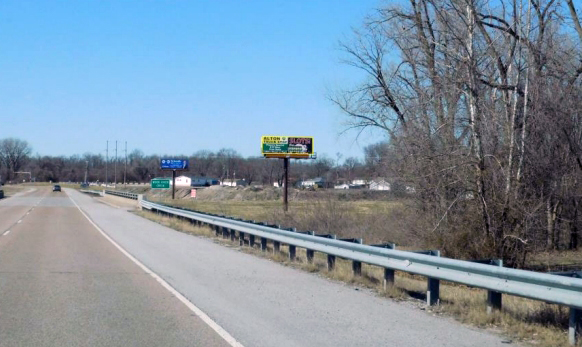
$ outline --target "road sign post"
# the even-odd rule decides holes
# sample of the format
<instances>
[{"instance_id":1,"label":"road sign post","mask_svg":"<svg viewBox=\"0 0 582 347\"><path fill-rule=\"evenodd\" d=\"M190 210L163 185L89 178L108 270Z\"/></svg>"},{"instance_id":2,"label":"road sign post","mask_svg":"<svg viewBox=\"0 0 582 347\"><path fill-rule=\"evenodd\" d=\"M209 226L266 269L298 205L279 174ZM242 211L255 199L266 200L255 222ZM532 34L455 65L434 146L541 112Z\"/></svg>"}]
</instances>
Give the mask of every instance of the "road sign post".
<instances>
[{"instance_id":1,"label":"road sign post","mask_svg":"<svg viewBox=\"0 0 582 347\"><path fill-rule=\"evenodd\" d=\"M289 162L289 158L284 158L284 207L284 211L287 212L288 210L288 180Z\"/></svg>"},{"instance_id":2,"label":"road sign post","mask_svg":"<svg viewBox=\"0 0 582 347\"><path fill-rule=\"evenodd\" d=\"M176 170L172 170L172 199L175 199L175 188Z\"/></svg>"},{"instance_id":3,"label":"road sign post","mask_svg":"<svg viewBox=\"0 0 582 347\"><path fill-rule=\"evenodd\" d=\"M284 181L283 208L286 213L288 209L289 159L316 159L316 155L313 151L313 137L283 136L262 136L261 141L261 152L265 158L278 158L284 160Z\"/></svg>"}]
</instances>

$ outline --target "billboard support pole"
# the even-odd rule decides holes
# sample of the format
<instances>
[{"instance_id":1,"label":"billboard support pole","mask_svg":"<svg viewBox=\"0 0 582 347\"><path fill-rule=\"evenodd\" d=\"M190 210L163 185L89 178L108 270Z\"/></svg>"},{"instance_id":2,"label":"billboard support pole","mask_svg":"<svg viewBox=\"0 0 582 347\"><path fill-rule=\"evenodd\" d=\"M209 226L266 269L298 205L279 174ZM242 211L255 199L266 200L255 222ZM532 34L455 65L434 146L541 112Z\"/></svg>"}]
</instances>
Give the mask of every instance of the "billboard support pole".
<instances>
[{"instance_id":1,"label":"billboard support pole","mask_svg":"<svg viewBox=\"0 0 582 347\"><path fill-rule=\"evenodd\" d=\"M172 198L174 201L175 197L175 184L176 174L176 170L172 170Z\"/></svg>"},{"instance_id":2,"label":"billboard support pole","mask_svg":"<svg viewBox=\"0 0 582 347\"><path fill-rule=\"evenodd\" d=\"M288 182L289 162L289 158L284 158L284 211L288 213Z\"/></svg>"}]
</instances>

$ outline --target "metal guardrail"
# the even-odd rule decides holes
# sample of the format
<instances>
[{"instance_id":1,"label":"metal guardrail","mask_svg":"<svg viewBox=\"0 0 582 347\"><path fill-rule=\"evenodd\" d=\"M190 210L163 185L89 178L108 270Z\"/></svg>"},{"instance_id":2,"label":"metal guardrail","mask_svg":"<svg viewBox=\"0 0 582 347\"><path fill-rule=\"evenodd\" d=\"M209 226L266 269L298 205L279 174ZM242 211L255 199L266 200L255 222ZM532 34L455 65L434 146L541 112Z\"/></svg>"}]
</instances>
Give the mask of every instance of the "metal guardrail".
<instances>
[{"instance_id":1,"label":"metal guardrail","mask_svg":"<svg viewBox=\"0 0 582 347\"><path fill-rule=\"evenodd\" d=\"M431 305L439 302L439 280L443 280L488 290L488 311L501 308L501 294L508 294L570 307L570 317L569 338L571 345L575 344L576 336L582 333L582 279L508 268L491 264L444 258L434 252L411 252L392 249L383 245L366 245L350 240L342 241L328 235L318 236L312 232L301 233L258 224L205 213L195 212L154 203L141 199L140 204L143 208L190 220L195 224L213 226L218 236L222 228L223 237L230 235L231 239L235 240L235 234L238 230L241 246L245 241L245 234L249 235L249 245L253 246L255 237L261 238L261 249L266 250L267 240L271 240L276 251L282 243L289 245L289 255L294 260L296 247L305 248L308 252L308 260L313 258L314 250L328 255L328 268L333 269L335 256L354 261L354 274L361 273L361 262L385 268L384 284L389 286L394 280L393 271L401 271L427 277L427 303Z\"/></svg>"},{"instance_id":2,"label":"metal guardrail","mask_svg":"<svg viewBox=\"0 0 582 347\"><path fill-rule=\"evenodd\" d=\"M101 195L103 194L102 191L88 190L80 189L80 192L91 194Z\"/></svg>"},{"instance_id":3,"label":"metal guardrail","mask_svg":"<svg viewBox=\"0 0 582 347\"><path fill-rule=\"evenodd\" d=\"M138 200L138 194L120 191L104 190L105 194L113 195L131 199L136 200Z\"/></svg>"}]
</instances>

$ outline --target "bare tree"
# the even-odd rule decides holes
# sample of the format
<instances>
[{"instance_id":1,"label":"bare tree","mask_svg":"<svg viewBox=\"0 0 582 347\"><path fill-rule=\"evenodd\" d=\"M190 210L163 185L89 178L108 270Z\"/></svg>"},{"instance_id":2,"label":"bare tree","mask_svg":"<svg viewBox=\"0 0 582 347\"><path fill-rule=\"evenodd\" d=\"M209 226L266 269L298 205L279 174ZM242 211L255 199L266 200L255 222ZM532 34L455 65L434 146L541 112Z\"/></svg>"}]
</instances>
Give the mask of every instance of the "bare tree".
<instances>
[{"instance_id":1,"label":"bare tree","mask_svg":"<svg viewBox=\"0 0 582 347\"><path fill-rule=\"evenodd\" d=\"M0 159L6 171L6 180L10 180L14 176L14 172L20 171L20 170L26 162L32 150L28 143L26 141L14 138L0 139Z\"/></svg>"},{"instance_id":2,"label":"bare tree","mask_svg":"<svg viewBox=\"0 0 582 347\"><path fill-rule=\"evenodd\" d=\"M330 98L346 115L348 129L362 130L371 127L386 132L389 157L381 171L386 175L398 178L415 186L418 207L435 228L426 231L426 237L440 243L443 248L471 256L500 256L519 264L518 255L542 247L558 248L565 244L564 229L570 227L570 246L576 245L580 221L576 211L582 170L582 123L580 119L581 93L580 78L582 53L573 33L582 33L573 1L560 2L553 0L501 0L493 6L482 0L408 0L405 5L383 7L367 20L362 29L356 31L352 42L342 44L348 64L362 70L368 78L360 85L337 93ZM575 31L569 29L564 13L569 11ZM366 155L367 164L380 161Z\"/></svg>"}]
</instances>

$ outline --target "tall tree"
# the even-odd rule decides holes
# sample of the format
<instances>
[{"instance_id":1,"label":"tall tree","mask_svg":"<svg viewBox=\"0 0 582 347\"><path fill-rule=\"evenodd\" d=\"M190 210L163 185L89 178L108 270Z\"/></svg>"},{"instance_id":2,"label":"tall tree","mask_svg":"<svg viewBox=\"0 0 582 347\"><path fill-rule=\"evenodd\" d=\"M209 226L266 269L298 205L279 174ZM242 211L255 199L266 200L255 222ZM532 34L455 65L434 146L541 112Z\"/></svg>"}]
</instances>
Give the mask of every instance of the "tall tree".
<instances>
[{"instance_id":1,"label":"tall tree","mask_svg":"<svg viewBox=\"0 0 582 347\"><path fill-rule=\"evenodd\" d=\"M7 138L0 140L0 159L5 168L6 176L5 180L9 180L14 177L14 173L20 170L26 162L32 150L27 141L14 138Z\"/></svg>"},{"instance_id":2,"label":"tall tree","mask_svg":"<svg viewBox=\"0 0 582 347\"><path fill-rule=\"evenodd\" d=\"M582 39L579 21L573 1L501 0L493 6L482 0L408 0L402 5L381 7L354 35L354 41L341 44L349 64L363 71L368 78L361 84L333 95L331 100L347 115L348 127L361 130L370 127L385 131L390 159L382 171L387 175L401 178L415 185L418 207L435 227L425 233L452 251L461 250L468 256L501 256L515 263L520 262L516 255L543 247L557 248L564 244L564 228L570 228L569 239L575 240L580 229L575 196L579 194L582 169L582 124L580 117L582 88L580 83L582 46L571 43ZM380 162L370 148L371 158L366 157L367 162ZM567 26L574 22L575 31ZM570 12L571 22L564 18Z\"/></svg>"}]
</instances>

